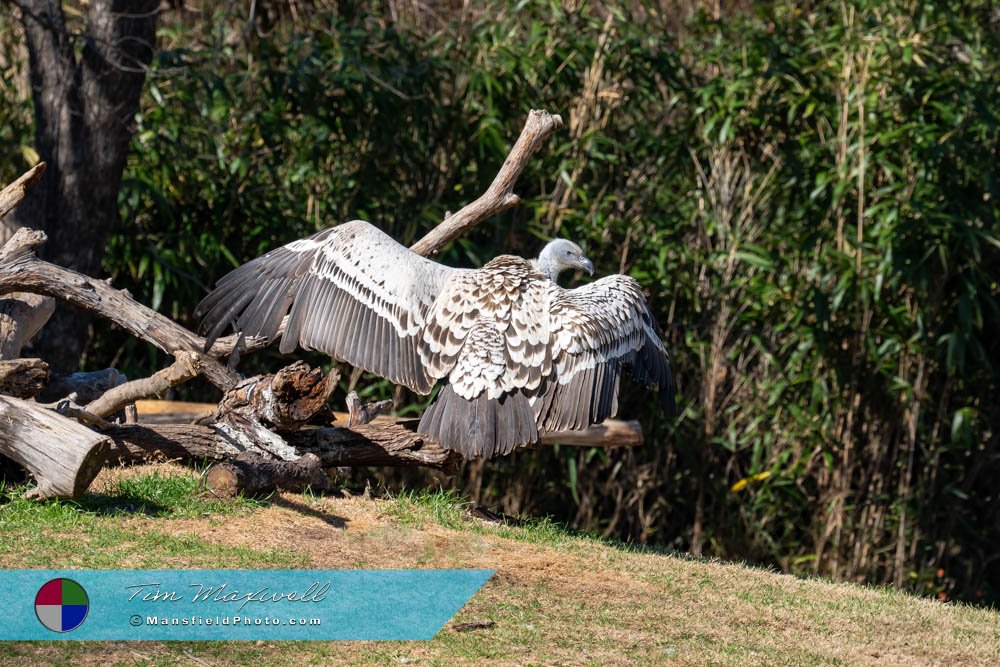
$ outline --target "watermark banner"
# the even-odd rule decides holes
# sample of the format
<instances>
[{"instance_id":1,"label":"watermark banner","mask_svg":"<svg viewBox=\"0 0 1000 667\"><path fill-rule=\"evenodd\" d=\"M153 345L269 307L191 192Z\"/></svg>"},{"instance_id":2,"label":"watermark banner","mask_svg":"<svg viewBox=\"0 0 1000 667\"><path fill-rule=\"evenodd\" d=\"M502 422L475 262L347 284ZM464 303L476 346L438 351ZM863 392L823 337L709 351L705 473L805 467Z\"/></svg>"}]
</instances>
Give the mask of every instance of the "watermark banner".
<instances>
[{"instance_id":1,"label":"watermark banner","mask_svg":"<svg viewBox=\"0 0 1000 667\"><path fill-rule=\"evenodd\" d=\"M0 595L3 599L0 640L430 640L492 576L493 570L0 570Z\"/></svg>"}]
</instances>

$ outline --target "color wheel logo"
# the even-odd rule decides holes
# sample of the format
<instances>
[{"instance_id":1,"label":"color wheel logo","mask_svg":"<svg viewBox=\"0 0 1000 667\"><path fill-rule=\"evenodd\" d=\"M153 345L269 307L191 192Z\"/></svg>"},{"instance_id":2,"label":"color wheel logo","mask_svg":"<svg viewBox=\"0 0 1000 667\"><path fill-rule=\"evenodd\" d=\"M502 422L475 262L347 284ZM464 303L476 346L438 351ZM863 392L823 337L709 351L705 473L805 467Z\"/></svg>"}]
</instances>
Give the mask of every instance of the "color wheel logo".
<instances>
[{"instance_id":1,"label":"color wheel logo","mask_svg":"<svg viewBox=\"0 0 1000 667\"><path fill-rule=\"evenodd\" d=\"M35 599L35 612L42 625L56 632L68 632L78 627L84 622L89 610L89 599L86 592L81 585L71 579L63 578L59 578L48 581L40 588Z\"/></svg>"}]
</instances>

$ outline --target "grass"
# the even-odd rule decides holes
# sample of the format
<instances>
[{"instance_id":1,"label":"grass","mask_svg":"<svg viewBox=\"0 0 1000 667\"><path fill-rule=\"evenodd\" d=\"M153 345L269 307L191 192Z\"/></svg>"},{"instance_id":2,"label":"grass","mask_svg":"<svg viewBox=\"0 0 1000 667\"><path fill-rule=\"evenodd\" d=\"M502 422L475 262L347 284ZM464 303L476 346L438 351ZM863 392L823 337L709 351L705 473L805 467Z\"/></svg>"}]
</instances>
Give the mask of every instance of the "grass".
<instances>
[{"instance_id":1,"label":"grass","mask_svg":"<svg viewBox=\"0 0 1000 667\"><path fill-rule=\"evenodd\" d=\"M135 532L122 521L137 515L170 519L203 518L208 526L224 521L226 516L247 516L263 505L259 500L240 498L228 501L209 497L198 491L198 475L154 470L135 476L107 474L99 492L89 494L79 501L57 500L38 502L20 497L27 487L17 486L0 488L0 566L8 568L142 568L167 567L173 562L178 567L217 567L220 561L229 562L231 567L302 567L303 560L290 551L272 550L262 551L207 542L195 534L167 534L157 530Z\"/></svg>"},{"instance_id":2,"label":"grass","mask_svg":"<svg viewBox=\"0 0 1000 667\"><path fill-rule=\"evenodd\" d=\"M940 603L894 591L794 578L755 568L679 557L572 533L547 520L531 520L508 526L470 518L466 501L450 493L414 492L376 499L279 494L265 501L213 499L198 491L197 474L170 465L103 472L92 493L80 502L30 502L16 498L21 488L5 490L0 502L0 565L7 567L253 567L362 568L463 567L496 569L496 574L452 622L494 621L489 628L460 633L449 625L430 642L11 642L0 644L1 664L202 665L451 664L847 665L1000 664L1000 616L994 611Z\"/></svg>"}]
</instances>

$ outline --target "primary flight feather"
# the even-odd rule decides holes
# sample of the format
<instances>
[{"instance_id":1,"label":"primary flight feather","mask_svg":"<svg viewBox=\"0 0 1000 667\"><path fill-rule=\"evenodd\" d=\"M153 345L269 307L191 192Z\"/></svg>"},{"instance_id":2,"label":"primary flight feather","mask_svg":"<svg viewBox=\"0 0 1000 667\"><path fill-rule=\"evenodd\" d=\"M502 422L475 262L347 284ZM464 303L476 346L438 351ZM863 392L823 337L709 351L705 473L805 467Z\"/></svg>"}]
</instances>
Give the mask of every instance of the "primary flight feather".
<instances>
[{"instance_id":1,"label":"primary flight feather","mask_svg":"<svg viewBox=\"0 0 1000 667\"><path fill-rule=\"evenodd\" d=\"M549 243L535 261L503 254L478 269L453 269L415 254L369 223L357 219L272 250L225 275L194 312L201 318L207 348L231 325L244 335L276 338L285 315L289 318L278 349L285 354L299 347L319 351L427 395L440 380L444 385L421 419L416 431L467 457L491 457L537 441L541 432L586 428L616 414L620 378L625 367L645 386L658 389L664 409L673 414L675 389L666 352L638 282L624 275L608 276L574 289L562 289L556 282L561 271L574 268L593 273L593 267L577 245L562 239Z\"/></svg>"}]
</instances>

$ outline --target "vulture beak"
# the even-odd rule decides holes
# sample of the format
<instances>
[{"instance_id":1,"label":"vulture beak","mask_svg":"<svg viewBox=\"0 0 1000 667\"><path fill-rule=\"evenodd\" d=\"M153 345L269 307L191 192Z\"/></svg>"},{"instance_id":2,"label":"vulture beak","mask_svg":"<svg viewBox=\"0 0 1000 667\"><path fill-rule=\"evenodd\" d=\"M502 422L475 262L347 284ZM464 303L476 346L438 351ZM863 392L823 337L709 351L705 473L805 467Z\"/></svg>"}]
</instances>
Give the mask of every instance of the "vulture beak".
<instances>
[{"instance_id":1,"label":"vulture beak","mask_svg":"<svg viewBox=\"0 0 1000 667\"><path fill-rule=\"evenodd\" d=\"M592 263L587 257L581 256L578 262L577 266L588 274L592 276L594 272L594 267Z\"/></svg>"}]
</instances>

